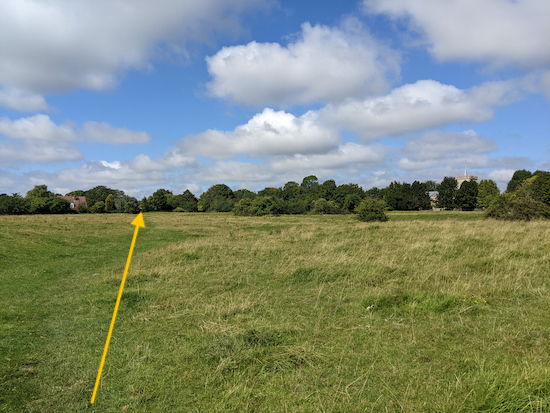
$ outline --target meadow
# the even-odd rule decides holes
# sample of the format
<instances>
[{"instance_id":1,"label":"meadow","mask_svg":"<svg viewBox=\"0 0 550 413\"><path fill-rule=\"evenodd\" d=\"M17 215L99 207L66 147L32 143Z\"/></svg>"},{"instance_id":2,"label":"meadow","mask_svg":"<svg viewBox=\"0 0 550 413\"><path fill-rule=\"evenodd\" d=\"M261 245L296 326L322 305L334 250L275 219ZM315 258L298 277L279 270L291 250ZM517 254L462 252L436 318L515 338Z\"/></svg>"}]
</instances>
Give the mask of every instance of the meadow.
<instances>
[{"instance_id":1,"label":"meadow","mask_svg":"<svg viewBox=\"0 0 550 413\"><path fill-rule=\"evenodd\" d=\"M351 215L323 216L238 217L223 213L148 213L139 233L95 404L89 404L134 228L130 214L0 216L0 412L469 412L550 411L550 307L549 303L550 221L504 222L483 219L482 213L430 212L390 213L386 223L361 223Z\"/></svg>"}]
</instances>

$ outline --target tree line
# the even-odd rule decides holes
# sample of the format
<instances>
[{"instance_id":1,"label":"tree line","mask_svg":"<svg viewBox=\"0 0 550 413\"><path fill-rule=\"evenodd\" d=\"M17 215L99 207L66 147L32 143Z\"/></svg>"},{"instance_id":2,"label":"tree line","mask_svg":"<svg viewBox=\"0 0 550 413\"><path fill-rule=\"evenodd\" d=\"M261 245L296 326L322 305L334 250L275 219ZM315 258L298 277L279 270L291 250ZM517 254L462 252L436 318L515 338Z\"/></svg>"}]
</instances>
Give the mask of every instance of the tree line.
<instances>
[{"instance_id":1,"label":"tree line","mask_svg":"<svg viewBox=\"0 0 550 413\"><path fill-rule=\"evenodd\" d=\"M252 216L290 214L348 214L366 210L358 207L367 200L376 200L377 209L402 211L430 209L434 206L443 209L471 211L477 208L485 209L488 216L503 219L514 219L519 213L530 217L545 216L546 207L550 209L550 173L542 171L532 172L521 170L515 172L503 195L493 180L465 181L459 188L455 177L446 177L439 183L432 181L407 183L394 181L385 188L380 189L376 187L366 190L353 183L338 185L331 178L321 183L315 175L304 177L301 183L290 181L278 188L267 187L257 192L242 189L234 191L225 184L214 184L198 198L188 190L176 195L170 190L158 189L151 195L140 200L127 195L122 191L102 186L97 186L86 191L73 191L65 195L86 196L88 208L79 205L77 213L133 213L155 211L194 212L232 212L237 215ZM0 214L24 214L75 213L70 208L68 201L59 198L44 185L37 185L24 196L17 194L0 194Z\"/></svg>"}]
</instances>

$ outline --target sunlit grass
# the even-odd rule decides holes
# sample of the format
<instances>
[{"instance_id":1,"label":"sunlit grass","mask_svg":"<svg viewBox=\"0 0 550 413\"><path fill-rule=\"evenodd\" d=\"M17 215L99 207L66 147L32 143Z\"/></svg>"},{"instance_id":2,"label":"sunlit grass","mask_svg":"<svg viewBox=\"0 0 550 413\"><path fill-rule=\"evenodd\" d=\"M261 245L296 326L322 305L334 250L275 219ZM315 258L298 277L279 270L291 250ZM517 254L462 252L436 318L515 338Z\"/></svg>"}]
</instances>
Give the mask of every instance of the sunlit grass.
<instances>
[{"instance_id":1,"label":"sunlit grass","mask_svg":"<svg viewBox=\"0 0 550 413\"><path fill-rule=\"evenodd\" d=\"M352 216L238 217L228 214L145 214L146 228L140 231L94 411L160 411L278 411L300 412L419 411L544 411L550 407L548 293L550 222L506 223L482 219L480 214L425 213L390 213L389 223L360 223ZM0 411L77 411L87 409L133 230L130 216L0 217L0 256L9 258L1 263L2 301L10 303L2 308Z\"/></svg>"}]
</instances>

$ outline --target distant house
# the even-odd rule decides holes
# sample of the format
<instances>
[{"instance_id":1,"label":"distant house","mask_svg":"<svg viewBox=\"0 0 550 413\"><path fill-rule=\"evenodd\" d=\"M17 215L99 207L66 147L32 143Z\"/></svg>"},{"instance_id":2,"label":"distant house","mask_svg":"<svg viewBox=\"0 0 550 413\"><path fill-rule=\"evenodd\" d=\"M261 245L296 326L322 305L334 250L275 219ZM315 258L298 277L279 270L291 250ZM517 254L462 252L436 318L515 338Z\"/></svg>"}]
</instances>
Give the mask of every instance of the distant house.
<instances>
[{"instance_id":1,"label":"distant house","mask_svg":"<svg viewBox=\"0 0 550 413\"><path fill-rule=\"evenodd\" d=\"M58 198L64 199L70 202L70 207L71 209L75 210L79 207L77 206L83 205L86 209L87 207L86 196L58 196Z\"/></svg>"}]
</instances>

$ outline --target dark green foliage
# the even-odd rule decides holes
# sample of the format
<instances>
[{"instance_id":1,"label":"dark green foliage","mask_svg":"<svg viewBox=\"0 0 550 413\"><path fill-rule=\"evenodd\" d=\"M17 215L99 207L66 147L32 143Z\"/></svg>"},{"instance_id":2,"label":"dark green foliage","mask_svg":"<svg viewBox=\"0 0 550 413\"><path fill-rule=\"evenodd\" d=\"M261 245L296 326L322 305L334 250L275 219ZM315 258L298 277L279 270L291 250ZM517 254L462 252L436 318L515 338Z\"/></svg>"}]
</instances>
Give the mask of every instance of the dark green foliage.
<instances>
[{"instance_id":1,"label":"dark green foliage","mask_svg":"<svg viewBox=\"0 0 550 413\"><path fill-rule=\"evenodd\" d=\"M30 199L30 213L33 214L49 214L50 212L50 206L51 206L54 199L55 198L48 198L36 197Z\"/></svg>"},{"instance_id":2,"label":"dark green foliage","mask_svg":"<svg viewBox=\"0 0 550 413\"><path fill-rule=\"evenodd\" d=\"M301 188L306 192L308 192L314 190L319 186L318 179L315 175L311 175L304 178L301 184Z\"/></svg>"},{"instance_id":3,"label":"dark green foliage","mask_svg":"<svg viewBox=\"0 0 550 413\"><path fill-rule=\"evenodd\" d=\"M366 191L365 192L365 197L372 198L377 198L382 199L383 195L383 191L376 187L374 187Z\"/></svg>"},{"instance_id":4,"label":"dark green foliage","mask_svg":"<svg viewBox=\"0 0 550 413\"><path fill-rule=\"evenodd\" d=\"M357 214L360 221L369 222L377 221L384 222L388 220L388 218L385 212L387 205L384 200L382 200L371 198L365 198L355 210L356 214Z\"/></svg>"},{"instance_id":5,"label":"dark green foliage","mask_svg":"<svg viewBox=\"0 0 550 413\"><path fill-rule=\"evenodd\" d=\"M283 212L281 213L288 214L305 214L308 210L308 202L303 199L293 198L283 203Z\"/></svg>"},{"instance_id":6,"label":"dark green foliage","mask_svg":"<svg viewBox=\"0 0 550 413\"><path fill-rule=\"evenodd\" d=\"M460 188L456 193L455 198L455 202L456 206L464 211L472 211L476 208L477 204L478 190L478 186L477 182L472 180L463 182Z\"/></svg>"},{"instance_id":7,"label":"dark green foliage","mask_svg":"<svg viewBox=\"0 0 550 413\"><path fill-rule=\"evenodd\" d=\"M267 197L265 196L276 198L282 198L283 192L282 194L282 189L278 188L271 187L267 187L262 190L258 191L257 196L260 197Z\"/></svg>"},{"instance_id":8,"label":"dark green foliage","mask_svg":"<svg viewBox=\"0 0 550 413\"><path fill-rule=\"evenodd\" d=\"M494 200L501 194L496 184L493 180L482 180L478 186L478 194L477 201L479 207L486 208L494 202Z\"/></svg>"},{"instance_id":9,"label":"dark green foliage","mask_svg":"<svg viewBox=\"0 0 550 413\"><path fill-rule=\"evenodd\" d=\"M510 193L515 191L519 185L532 176L531 172L524 169L523 170L519 170L515 171L512 178L509 182L507 186L506 192Z\"/></svg>"},{"instance_id":10,"label":"dark green foliage","mask_svg":"<svg viewBox=\"0 0 550 413\"><path fill-rule=\"evenodd\" d=\"M27 199L42 198L54 198L56 195L52 192L48 190L47 185L35 185L33 189L27 192L26 197Z\"/></svg>"},{"instance_id":11,"label":"dark green foliage","mask_svg":"<svg viewBox=\"0 0 550 413\"><path fill-rule=\"evenodd\" d=\"M179 208L186 212L198 212L198 200L193 193L192 194L189 190L185 190L182 195L167 195L169 205L174 209Z\"/></svg>"},{"instance_id":12,"label":"dark green foliage","mask_svg":"<svg viewBox=\"0 0 550 413\"><path fill-rule=\"evenodd\" d=\"M169 204L168 200L168 196L172 195L171 191L163 189L158 189L148 198L148 202L150 210L155 211L168 211L173 209L171 205Z\"/></svg>"},{"instance_id":13,"label":"dark green foliage","mask_svg":"<svg viewBox=\"0 0 550 413\"><path fill-rule=\"evenodd\" d=\"M108 188L104 186L97 186L91 189L90 189L85 192L86 201L88 206L94 206L98 201L102 201L104 204L109 194L112 194L115 199L125 194L124 192L119 190Z\"/></svg>"},{"instance_id":14,"label":"dark green foliage","mask_svg":"<svg viewBox=\"0 0 550 413\"><path fill-rule=\"evenodd\" d=\"M18 194L14 194L10 196L6 194L2 194L0 197L0 214L11 215L21 215L30 213L30 200L23 198Z\"/></svg>"},{"instance_id":15,"label":"dark green foliage","mask_svg":"<svg viewBox=\"0 0 550 413\"><path fill-rule=\"evenodd\" d=\"M534 200L542 202L546 204L550 205L550 172L540 171L536 171L533 176L534 177L533 181L529 184L528 190L530 195Z\"/></svg>"},{"instance_id":16,"label":"dark green foliage","mask_svg":"<svg viewBox=\"0 0 550 413\"><path fill-rule=\"evenodd\" d=\"M127 195L123 195L115 199L115 209L118 211L128 212L128 211L136 211L137 208L137 212L129 212L130 213L135 213L139 212L139 204L138 200L134 197L132 197Z\"/></svg>"},{"instance_id":17,"label":"dark green foliage","mask_svg":"<svg viewBox=\"0 0 550 413\"><path fill-rule=\"evenodd\" d=\"M485 210L485 216L491 218L506 220L518 220L529 221L535 219L546 218L546 219L550 218L550 206L542 202L533 199L529 197L520 197L507 193L497 197L493 203Z\"/></svg>"},{"instance_id":18,"label":"dark green foliage","mask_svg":"<svg viewBox=\"0 0 550 413\"><path fill-rule=\"evenodd\" d=\"M105 211L105 202L101 201L96 202L89 210L92 213L104 213Z\"/></svg>"},{"instance_id":19,"label":"dark green foliage","mask_svg":"<svg viewBox=\"0 0 550 413\"><path fill-rule=\"evenodd\" d=\"M152 210L146 197L145 197L140 201L139 206L139 207L142 212L148 212Z\"/></svg>"},{"instance_id":20,"label":"dark green foliage","mask_svg":"<svg viewBox=\"0 0 550 413\"><path fill-rule=\"evenodd\" d=\"M318 196L321 196L319 197L325 199L328 201L336 201L337 189L337 187L335 181L331 179L324 182L318 187Z\"/></svg>"},{"instance_id":21,"label":"dark green foliage","mask_svg":"<svg viewBox=\"0 0 550 413\"><path fill-rule=\"evenodd\" d=\"M64 199L60 198L56 198L52 200L52 201L49 208L49 212L53 214L58 214L71 213L72 211L70 207L70 202Z\"/></svg>"},{"instance_id":22,"label":"dark green foliage","mask_svg":"<svg viewBox=\"0 0 550 413\"><path fill-rule=\"evenodd\" d=\"M303 188L297 183L293 181L288 181L284 186L282 190L282 195L284 200L288 200L296 198L303 194Z\"/></svg>"},{"instance_id":23,"label":"dark green foliage","mask_svg":"<svg viewBox=\"0 0 550 413\"><path fill-rule=\"evenodd\" d=\"M251 216L277 215L283 212L283 202L279 199L267 196L259 196L253 199L247 198L242 199L235 204L233 211L234 215Z\"/></svg>"},{"instance_id":24,"label":"dark green foliage","mask_svg":"<svg viewBox=\"0 0 550 413\"><path fill-rule=\"evenodd\" d=\"M105 212L110 212L114 210L115 210L115 203L114 196L111 194L109 194L106 199L105 202Z\"/></svg>"},{"instance_id":25,"label":"dark green foliage","mask_svg":"<svg viewBox=\"0 0 550 413\"><path fill-rule=\"evenodd\" d=\"M314 202L314 206L311 213L316 214L339 214L342 212L340 208L334 201L330 201L323 198L319 198Z\"/></svg>"},{"instance_id":26,"label":"dark green foliage","mask_svg":"<svg viewBox=\"0 0 550 413\"><path fill-rule=\"evenodd\" d=\"M245 198L252 199L256 197L256 194L253 192L249 190L245 189L239 189L241 190L234 191L235 199L236 200L240 200Z\"/></svg>"},{"instance_id":27,"label":"dark green foliage","mask_svg":"<svg viewBox=\"0 0 550 413\"><path fill-rule=\"evenodd\" d=\"M335 193L333 200L342 208L346 209L345 204L346 198L351 195L357 195L362 200L364 196L364 193L361 187L356 184L351 183L347 184L344 184L337 187ZM353 209L349 210L352 211Z\"/></svg>"},{"instance_id":28,"label":"dark green foliage","mask_svg":"<svg viewBox=\"0 0 550 413\"><path fill-rule=\"evenodd\" d=\"M441 183L438 187L438 191L437 204L439 208L450 209L456 208L456 202L455 198L457 189L457 180L453 177L445 177Z\"/></svg>"},{"instance_id":29,"label":"dark green foliage","mask_svg":"<svg viewBox=\"0 0 550 413\"><path fill-rule=\"evenodd\" d=\"M399 210L403 211L410 210L417 210L430 209L431 206L428 192L426 184L415 181L412 185L407 183L392 182L385 190L385 200L389 208L393 210Z\"/></svg>"},{"instance_id":30,"label":"dark green foliage","mask_svg":"<svg viewBox=\"0 0 550 413\"><path fill-rule=\"evenodd\" d=\"M80 213L89 213L88 207L87 209L84 205L79 205L77 208L77 212Z\"/></svg>"},{"instance_id":31,"label":"dark green foliage","mask_svg":"<svg viewBox=\"0 0 550 413\"><path fill-rule=\"evenodd\" d=\"M76 190L65 194L67 196L85 196L85 191L81 190Z\"/></svg>"},{"instance_id":32,"label":"dark green foliage","mask_svg":"<svg viewBox=\"0 0 550 413\"><path fill-rule=\"evenodd\" d=\"M351 213L355 213L355 208L358 207L362 200L362 199L358 194L354 193L353 194L349 194L345 199L343 206L343 210L348 212Z\"/></svg>"},{"instance_id":33,"label":"dark green foliage","mask_svg":"<svg viewBox=\"0 0 550 413\"><path fill-rule=\"evenodd\" d=\"M211 212L228 212L233 209L235 198L233 191L226 184L217 184L210 188L200 196L198 203L198 211Z\"/></svg>"}]
</instances>

